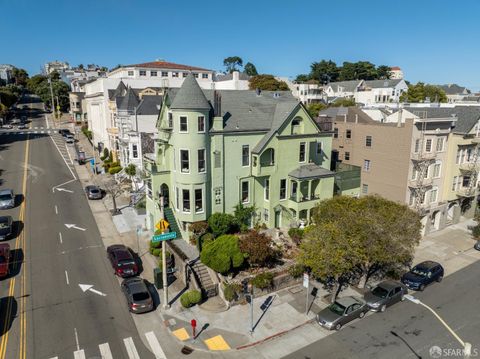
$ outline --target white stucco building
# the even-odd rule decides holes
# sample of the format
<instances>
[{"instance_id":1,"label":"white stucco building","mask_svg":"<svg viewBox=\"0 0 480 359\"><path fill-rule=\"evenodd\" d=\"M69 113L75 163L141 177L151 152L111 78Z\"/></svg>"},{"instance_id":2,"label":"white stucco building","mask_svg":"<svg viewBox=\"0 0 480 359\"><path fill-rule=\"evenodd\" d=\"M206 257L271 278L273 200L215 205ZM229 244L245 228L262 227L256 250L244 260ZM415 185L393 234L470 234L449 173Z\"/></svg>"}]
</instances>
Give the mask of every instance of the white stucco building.
<instances>
[{"instance_id":1,"label":"white stucco building","mask_svg":"<svg viewBox=\"0 0 480 359\"><path fill-rule=\"evenodd\" d=\"M404 79L404 74L400 67L396 66L394 66L390 68L390 79Z\"/></svg>"}]
</instances>

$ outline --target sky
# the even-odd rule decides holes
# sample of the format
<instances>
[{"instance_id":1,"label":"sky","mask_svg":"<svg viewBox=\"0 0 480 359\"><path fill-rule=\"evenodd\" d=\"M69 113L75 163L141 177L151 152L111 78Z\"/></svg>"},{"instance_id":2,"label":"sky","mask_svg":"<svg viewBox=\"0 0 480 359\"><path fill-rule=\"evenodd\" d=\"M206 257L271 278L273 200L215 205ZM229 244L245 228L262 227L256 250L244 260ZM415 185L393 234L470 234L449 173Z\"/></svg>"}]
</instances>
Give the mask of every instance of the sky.
<instances>
[{"instance_id":1,"label":"sky","mask_svg":"<svg viewBox=\"0 0 480 359\"><path fill-rule=\"evenodd\" d=\"M73 65L93 63L109 67L153 61L157 59L207 68L218 71L223 69L223 59L230 56L240 56L244 62L253 62L259 72L292 77L302 73L308 73L312 62L330 58L338 64L363 60L379 65L401 66L407 80L439 84L456 83L480 92L480 0L449 1L443 0L303 0L244 0L235 2L211 0L166 1L162 0L0 0L0 63L9 63L26 70L31 74L38 73L45 62L56 60L66 61Z\"/></svg>"}]
</instances>

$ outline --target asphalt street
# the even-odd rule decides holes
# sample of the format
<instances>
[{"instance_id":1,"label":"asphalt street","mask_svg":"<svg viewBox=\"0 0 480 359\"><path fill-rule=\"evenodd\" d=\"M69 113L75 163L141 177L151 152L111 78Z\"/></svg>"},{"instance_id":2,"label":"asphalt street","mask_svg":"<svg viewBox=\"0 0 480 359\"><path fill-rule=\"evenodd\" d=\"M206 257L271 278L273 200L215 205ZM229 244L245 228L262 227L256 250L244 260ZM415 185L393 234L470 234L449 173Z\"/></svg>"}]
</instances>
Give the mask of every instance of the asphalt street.
<instances>
[{"instance_id":1,"label":"asphalt street","mask_svg":"<svg viewBox=\"0 0 480 359\"><path fill-rule=\"evenodd\" d=\"M440 358L453 357L463 357L458 350L461 346L432 313L425 308L406 300L391 307L384 313L375 313L352 323L336 333L314 343L285 357L290 359L325 358L351 358L355 359L380 358L431 358L430 347L437 346L445 351ZM462 340L471 343L473 349L472 358L480 357L480 279L480 262L477 262L443 279L442 283L436 283L426 288L424 292L413 292L414 296L435 310L450 326Z\"/></svg>"},{"instance_id":2,"label":"asphalt street","mask_svg":"<svg viewBox=\"0 0 480 359\"><path fill-rule=\"evenodd\" d=\"M18 258L24 259L21 268L0 283L0 293L2 297L2 318L11 318L2 337L2 347L0 358L73 358L75 352L80 352L86 358L102 358L99 346L107 346L113 358L129 358L125 344L126 339L133 342L140 358L153 358L138 336L137 330L127 307L117 279L114 275L106 256L99 232L80 183L76 179L76 174L71 172L60 153L50 135L40 134L18 135L9 134L0 136L1 176L2 188L13 188L16 193L22 193L22 180L25 156L28 149L28 158L23 225L19 226L24 234L23 241L19 243ZM47 127L43 115L32 119L30 127ZM5 305L14 279L16 283L10 302L11 316L7 315ZM12 215L15 219L19 217L22 208L19 204L14 210L2 211ZM78 284L92 285L94 289L106 296L90 291L83 292ZM67 228L64 224L73 224L78 228ZM10 239L10 245L14 248L16 239ZM51 190L56 186L62 190Z\"/></svg>"}]
</instances>

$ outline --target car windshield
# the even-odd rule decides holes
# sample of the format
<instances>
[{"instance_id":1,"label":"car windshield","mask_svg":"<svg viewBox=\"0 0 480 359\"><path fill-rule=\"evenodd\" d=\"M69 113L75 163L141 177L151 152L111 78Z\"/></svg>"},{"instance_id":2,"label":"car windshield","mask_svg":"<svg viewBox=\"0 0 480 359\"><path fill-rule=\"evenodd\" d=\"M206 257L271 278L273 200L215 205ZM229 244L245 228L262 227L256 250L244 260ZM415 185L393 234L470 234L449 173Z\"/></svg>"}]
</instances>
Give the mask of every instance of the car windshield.
<instances>
[{"instance_id":1,"label":"car windshield","mask_svg":"<svg viewBox=\"0 0 480 359\"><path fill-rule=\"evenodd\" d=\"M133 295L132 296L134 301L141 301L149 299L149 297L150 297L148 292L136 292L138 293L133 293Z\"/></svg>"},{"instance_id":2,"label":"car windshield","mask_svg":"<svg viewBox=\"0 0 480 359\"><path fill-rule=\"evenodd\" d=\"M99 191L99 190L95 188L91 188L90 191L92 193L98 193Z\"/></svg>"},{"instance_id":3,"label":"car windshield","mask_svg":"<svg viewBox=\"0 0 480 359\"><path fill-rule=\"evenodd\" d=\"M423 268L413 267L415 268L412 268L411 272L419 276L422 276L423 277L427 275L427 271Z\"/></svg>"},{"instance_id":4,"label":"car windshield","mask_svg":"<svg viewBox=\"0 0 480 359\"><path fill-rule=\"evenodd\" d=\"M345 307L336 302L329 306L329 309L336 314L340 315L344 315L343 314L345 310Z\"/></svg>"},{"instance_id":5,"label":"car windshield","mask_svg":"<svg viewBox=\"0 0 480 359\"><path fill-rule=\"evenodd\" d=\"M5 201L13 199L11 198L13 197L9 194L3 194L5 195L0 195L0 201Z\"/></svg>"},{"instance_id":6,"label":"car windshield","mask_svg":"<svg viewBox=\"0 0 480 359\"><path fill-rule=\"evenodd\" d=\"M133 266L135 264L134 261L130 260L122 260L124 261L119 261L118 264L119 267L126 266Z\"/></svg>"},{"instance_id":7,"label":"car windshield","mask_svg":"<svg viewBox=\"0 0 480 359\"><path fill-rule=\"evenodd\" d=\"M382 298L386 298L388 294L388 291L386 289L379 286L372 291L372 293L376 296Z\"/></svg>"},{"instance_id":8,"label":"car windshield","mask_svg":"<svg viewBox=\"0 0 480 359\"><path fill-rule=\"evenodd\" d=\"M0 228L8 228L9 226L8 222L1 221L0 224Z\"/></svg>"}]
</instances>

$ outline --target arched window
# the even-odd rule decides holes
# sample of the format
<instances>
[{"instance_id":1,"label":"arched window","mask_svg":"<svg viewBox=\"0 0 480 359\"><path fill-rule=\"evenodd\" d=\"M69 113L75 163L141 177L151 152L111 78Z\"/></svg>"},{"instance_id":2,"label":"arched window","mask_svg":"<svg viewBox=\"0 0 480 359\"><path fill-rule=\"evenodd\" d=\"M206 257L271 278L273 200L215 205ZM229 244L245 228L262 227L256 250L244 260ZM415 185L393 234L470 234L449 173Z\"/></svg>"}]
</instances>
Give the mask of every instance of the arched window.
<instances>
[{"instance_id":1,"label":"arched window","mask_svg":"<svg viewBox=\"0 0 480 359\"><path fill-rule=\"evenodd\" d=\"M298 118L293 119L291 123L291 133L292 135L296 134L300 134L303 132L302 129L302 119L297 117Z\"/></svg>"}]
</instances>

